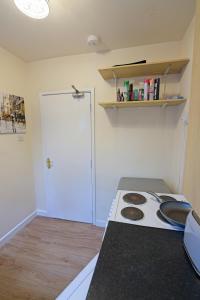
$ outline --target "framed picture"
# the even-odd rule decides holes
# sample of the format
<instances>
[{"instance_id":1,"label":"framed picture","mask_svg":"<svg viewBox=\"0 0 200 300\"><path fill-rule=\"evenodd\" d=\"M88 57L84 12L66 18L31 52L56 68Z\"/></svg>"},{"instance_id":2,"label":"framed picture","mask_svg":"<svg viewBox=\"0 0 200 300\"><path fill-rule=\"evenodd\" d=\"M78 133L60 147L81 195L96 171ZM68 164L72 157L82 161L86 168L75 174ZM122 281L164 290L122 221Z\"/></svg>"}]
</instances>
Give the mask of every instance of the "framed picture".
<instances>
[{"instance_id":1,"label":"framed picture","mask_svg":"<svg viewBox=\"0 0 200 300\"><path fill-rule=\"evenodd\" d=\"M0 134L16 134L25 133L26 127L25 109L24 98L19 96L13 95L6 93L0 93Z\"/></svg>"}]
</instances>

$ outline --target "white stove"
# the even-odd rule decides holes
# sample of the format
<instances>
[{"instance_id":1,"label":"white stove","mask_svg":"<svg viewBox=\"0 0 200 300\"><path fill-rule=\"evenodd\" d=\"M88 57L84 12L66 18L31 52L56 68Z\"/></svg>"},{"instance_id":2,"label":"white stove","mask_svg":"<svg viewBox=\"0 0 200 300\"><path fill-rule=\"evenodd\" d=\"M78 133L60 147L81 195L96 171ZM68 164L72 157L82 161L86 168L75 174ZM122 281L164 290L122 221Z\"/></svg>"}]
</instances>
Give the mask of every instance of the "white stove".
<instances>
[{"instance_id":1,"label":"white stove","mask_svg":"<svg viewBox=\"0 0 200 300\"><path fill-rule=\"evenodd\" d=\"M116 197L116 198L113 202L110 213L109 220L114 221L136 225L153 227L166 229L179 230L183 230L180 228L172 225L159 218L157 214L160 205L156 199L151 195L146 192L136 191L130 191L118 190ZM143 212L143 216L141 219L137 220L130 220L129 218L122 216L122 210L127 207L133 207L138 209ZM146 202L142 204L132 204L128 203L123 199L125 198L126 199L125 195L130 194L128 193L138 194L144 196L146 200ZM187 201L183 195L177 194L164 194L158 193L156 194L160 196L165 195L172 197L177 200L180 201Z\"/></svg>"}]
</instances>

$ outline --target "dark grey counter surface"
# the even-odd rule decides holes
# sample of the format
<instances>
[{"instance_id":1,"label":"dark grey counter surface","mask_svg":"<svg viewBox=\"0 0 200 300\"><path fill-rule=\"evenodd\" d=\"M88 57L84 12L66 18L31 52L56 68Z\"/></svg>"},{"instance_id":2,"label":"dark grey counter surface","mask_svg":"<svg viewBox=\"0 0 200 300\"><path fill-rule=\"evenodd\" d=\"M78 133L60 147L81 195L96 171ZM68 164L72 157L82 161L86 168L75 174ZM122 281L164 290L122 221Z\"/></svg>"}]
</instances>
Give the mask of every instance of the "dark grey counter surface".
<instances>
[{"instance_id":1,"label":"dark grey counter surface","mask_svg":"<svg viewBox=\"0 0 200 300\"><path fill-rule=\"evenodd\" d=\"M96 267L87 297L87 300L178 300L193 300L200 299L200 280L191 266L183 248L183 233L181 232L155 228L133 225L110 221L105 236Z\"/></svg>"},{"instance_id":2,"label":"dark grey counter surface","mask_svg":"<svg viewBox=\"0 0 200 300\"><path fill-rule=\"evenodd\" d=\"M118 186L118 190L134 190L146 192L147 191L151 191L159 193L171 193L170 190L164 181L165 180L160 179L146 178L140 178L128 177L124 177L120 179Z\"/></svg>"}]
</instances>

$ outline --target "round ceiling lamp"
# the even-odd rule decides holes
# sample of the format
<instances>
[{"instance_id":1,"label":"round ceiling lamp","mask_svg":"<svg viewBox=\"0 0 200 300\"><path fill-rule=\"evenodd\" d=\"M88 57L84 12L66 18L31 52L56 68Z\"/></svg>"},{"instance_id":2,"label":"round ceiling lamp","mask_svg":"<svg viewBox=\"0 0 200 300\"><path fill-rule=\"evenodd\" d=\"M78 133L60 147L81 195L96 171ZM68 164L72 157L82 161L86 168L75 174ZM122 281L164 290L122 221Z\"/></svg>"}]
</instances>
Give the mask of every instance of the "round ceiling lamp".
<instances>
[{"instance_id":1,"label":"round ceiling lamp","mask_svg":"<svg viewBox=\"0 0 200 300\"><path fill-rule=\"evenodd\" d=\"M48 0L14 0L15 4L20 11L26 15L32 18L38 19L42 19L47 17L49 13L49 9Z\"/></svg>"}]
</instances>

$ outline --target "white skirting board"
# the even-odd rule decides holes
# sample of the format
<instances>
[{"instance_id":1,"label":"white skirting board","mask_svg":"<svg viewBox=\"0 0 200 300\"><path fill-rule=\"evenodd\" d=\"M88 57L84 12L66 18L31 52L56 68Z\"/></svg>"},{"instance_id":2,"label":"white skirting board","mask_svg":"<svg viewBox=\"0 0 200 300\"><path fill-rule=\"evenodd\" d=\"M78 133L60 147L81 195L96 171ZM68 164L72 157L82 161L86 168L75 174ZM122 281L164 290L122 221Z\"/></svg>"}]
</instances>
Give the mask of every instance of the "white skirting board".
<instances>
[{"instance_id":1,"label":"white skirting board","mask_svg":"<svg viewBox=\"0 0 200 300\"><path fill-rule=\"evenodd\" d=\"M101 227L106 227L106 221L104 220L96 220L96 224L94 225Z\"/></svg>"},{"instance_id":2,"label":"white skirting board","mask_svg":"<svg viewBox=\"0 0 200 300\"><path fill-rule=\"evenodd\" d=\"M40 216L49 217L47 215L47 211L45 210L37 210L37 215Z\"/></svg>"},{"instance_id":3,"label":"white skirting board","mask_svg":"<svg viewBox=\"0 0 200 300\"><path fill-rule=\"evenodd\" d=\"M2 237L0 239L0 247L1 247L7 242L20 230L32 221L37 215L47 217L47 212L44 210L36 210L29 215L19 223L12 229ZM106 221L102 220L96 220L96 224L94 225L101 227L105 227L106 225Z\"/></svg>"},{"instance_id":4,"label":"white skirting board","mask_svg":"<svg viewBox=\"0 0 200 300\"><path fill-rule=\"evenodd\" d=\"M32 221L37 215L37 211L35 211L33 212L25 218L12 229L6 234L2 237L0 239L0 247L1 247L7 242L20 230Z\"/></svg>"},{"instance_id":5,"label":"white skirting board","mask_svg":"<svg viewBox=\"0 0 200 300\"><path fill-rule=\"evenodd\" d=\"M96 226L105 228L106 227L106 223L108 223L104 220L96 220L95 226L96 224ZM39 210L41 209L37 210L37 215L47 217L49 217L46 210Z\"/></svg>"}]
</instances>

